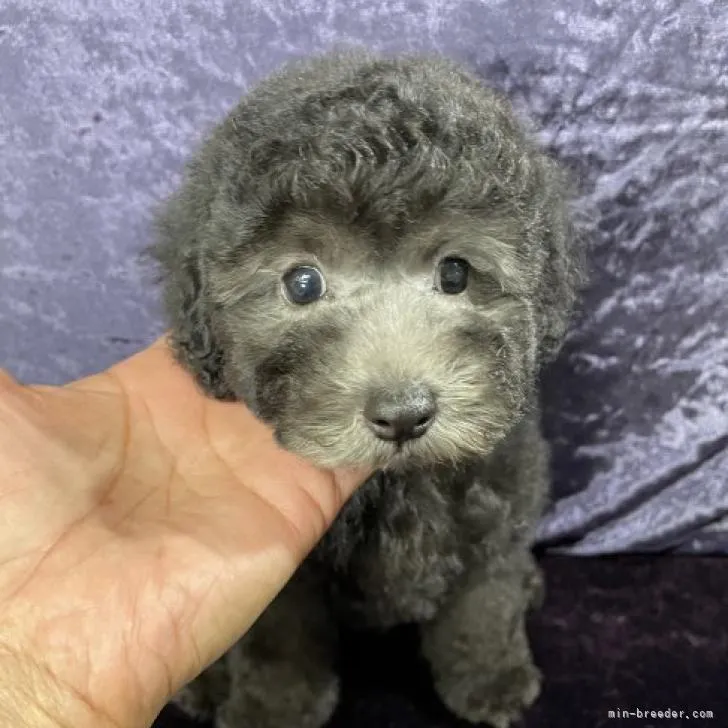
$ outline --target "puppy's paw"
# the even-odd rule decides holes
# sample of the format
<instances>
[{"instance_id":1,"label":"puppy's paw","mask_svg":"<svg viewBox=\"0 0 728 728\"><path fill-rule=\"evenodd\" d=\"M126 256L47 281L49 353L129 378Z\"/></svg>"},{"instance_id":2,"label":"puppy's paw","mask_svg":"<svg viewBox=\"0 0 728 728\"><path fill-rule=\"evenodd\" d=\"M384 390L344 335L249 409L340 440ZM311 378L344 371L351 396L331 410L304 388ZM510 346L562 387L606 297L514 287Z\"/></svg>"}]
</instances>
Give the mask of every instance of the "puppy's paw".
<instances>
[{"instance_id":1,"label":"puppy's paw","mask_svg":"<svg viewBox=\"0 0 728 728\"><path fill-rule=\"evenodd\" d=\"M439 695L448 708L459 717L474 723L483 723L494 728L509 728L518 722L526 709L534 703L540 693L541 679L541 672L531 664L525 664L506 668L494 675L474 675L469 678L457 678L451 681L441 681L436 686Z\"/></svg>"}]
</instances>

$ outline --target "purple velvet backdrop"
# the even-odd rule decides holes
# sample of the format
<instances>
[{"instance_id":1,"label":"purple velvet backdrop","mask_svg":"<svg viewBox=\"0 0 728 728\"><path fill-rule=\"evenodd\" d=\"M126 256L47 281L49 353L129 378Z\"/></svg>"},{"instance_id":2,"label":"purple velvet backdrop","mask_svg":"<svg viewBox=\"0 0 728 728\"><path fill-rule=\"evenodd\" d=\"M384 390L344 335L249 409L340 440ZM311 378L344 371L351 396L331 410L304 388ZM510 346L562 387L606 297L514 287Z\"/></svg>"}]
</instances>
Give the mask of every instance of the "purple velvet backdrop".
<instances>
[{"instance_id":1,"label":"purple velvet backdrop","mask_svg":"<svg viewBox=\"0 0 728 728\"><path fill-rule=\"evenodd\" d=\"M728 542L728 408L728 247L725 243L728 215L728 4L723 0L492 0L488 1L424 0L231 1L139 0L97 3L90 0L0 0L0 364L24 380L59 383L109 365L147 343L162 330L156 295L136 255L149 238L150 211L175 185L185 157L207 129L230 108L251 83L288 58L320 51L337 42L354 42L385 50L434 50L470 63L530 115L542 140L576 172L583 190L579 203L591 252L592 281L564 355L546 376L546 427L555 447L555 504L541 528L541 542L583 554L635 549L726 549Z\"/></svg>"}]
</instances>

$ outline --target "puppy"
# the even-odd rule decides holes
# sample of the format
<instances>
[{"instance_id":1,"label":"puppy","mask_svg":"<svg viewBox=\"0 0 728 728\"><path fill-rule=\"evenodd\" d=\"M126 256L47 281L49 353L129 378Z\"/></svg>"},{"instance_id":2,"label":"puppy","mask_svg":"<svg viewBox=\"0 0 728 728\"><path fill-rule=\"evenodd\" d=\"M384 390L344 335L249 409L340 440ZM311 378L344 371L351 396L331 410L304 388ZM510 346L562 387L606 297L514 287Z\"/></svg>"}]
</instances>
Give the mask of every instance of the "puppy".
<instances>
[{"instance_id":1,"label":"puppy","mask_svg":"<svg viewBox=\"0 0 728 728\"><path fill-rule=\"evenodd\" d=\"M432 57L385 58L354 50L288 66L253 90L214 131L188 167L185 181L159 217L159 235L151 252L158 263L175 354L212 397L242 401L273 428L282 446L324 467L370 465L377 472L351 499L331 529L286 588L239 644L180 694L179 703L197 715L213 715L218 728L320 728L337 705L336 625L381 629L409 621L419 624L422 649L443 702L459 717L506 728L538 697L540 672L533 665L524 625L524 613L540 599L541 579L528 548L548 485L548 450L540 432L536 385L539 368L557 352L566 328L579 276L579 259L568 219L564 175L525 135L508 104L451 61Z\"/></svg>"}]
</instances>

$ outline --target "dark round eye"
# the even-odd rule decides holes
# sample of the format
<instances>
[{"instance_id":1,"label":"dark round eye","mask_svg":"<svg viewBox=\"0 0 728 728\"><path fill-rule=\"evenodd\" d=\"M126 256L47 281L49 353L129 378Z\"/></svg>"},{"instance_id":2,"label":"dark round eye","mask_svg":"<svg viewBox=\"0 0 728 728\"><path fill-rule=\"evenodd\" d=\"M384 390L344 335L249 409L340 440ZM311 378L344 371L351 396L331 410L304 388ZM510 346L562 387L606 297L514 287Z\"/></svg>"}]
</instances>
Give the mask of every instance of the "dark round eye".
<instances>
[{"instance_id":1,"label":"dark round eye","mask_svg":"<svg viewBox=\"0 0 728 728\"><path fill-rule=\"evenodd\" d=\"M283 276L283 283L289 300L297 304L308 304L321 298L325 292L325 281L320 271L316 268L312 266L300 266L291 270Z\"/></svg>"},{"instance_id":2,"label":"dark round eye","mask_svg":"<svg viewBox=\"0 0 728 728\"><path fill-rule=\"evenodd\" d=\"M461 258L453 257L446 257L440 263L438 269L438 288L442 293L453 295L463 292L467 288L468 279L469 265L467 261Z\"/></svg>"}]
</instances>

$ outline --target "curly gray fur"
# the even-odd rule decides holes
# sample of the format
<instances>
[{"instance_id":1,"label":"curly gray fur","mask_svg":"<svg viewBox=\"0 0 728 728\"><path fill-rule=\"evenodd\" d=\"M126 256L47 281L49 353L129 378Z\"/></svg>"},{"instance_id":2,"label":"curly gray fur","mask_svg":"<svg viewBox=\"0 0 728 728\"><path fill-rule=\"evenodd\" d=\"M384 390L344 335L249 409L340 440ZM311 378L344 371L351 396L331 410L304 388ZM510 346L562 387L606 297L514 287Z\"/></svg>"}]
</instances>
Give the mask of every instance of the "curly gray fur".
<instances>
[{"instance_id":1,"label":"curly gray fur","mask_svg":"<svg viewBox=\"0 0 728 728\"><path fill-rule=\"evenodd\" d=\"M180 695L179 702L194 712L215 714L219 728L317 728L325 723L337 704L336 624L383 628L402 622L419 622L423 649L443 701L461 717L505 728L537 697L539 680L525 636L524 613L540 597L540 577L528 550L533 529L543 507L548 481L548 451L539 430L536 385L539 368L559 350L580 279L580 259L570 227L564 175L521 129L508 103L450 60L432 57L383 58L352 50L294 64L263 82L218 126L190 164L184 183L159 217L159 240L151 251L160 267L175 354L211 396L243 401L272 426L282 445L325 467L366 464L379 470L355 495L291 583L244 638L226 656ZM412 384L427 386L437 401L436 415L425 435L402 443L375 437L361 414L372 392L392 393ZM281 291L285 272L304 264L323 272L326 293L312 304L293 305ZM450 255L469 263L468 287L458 295L445 295L434 284L439 264Z\"/></svg>"}]
</instances>

